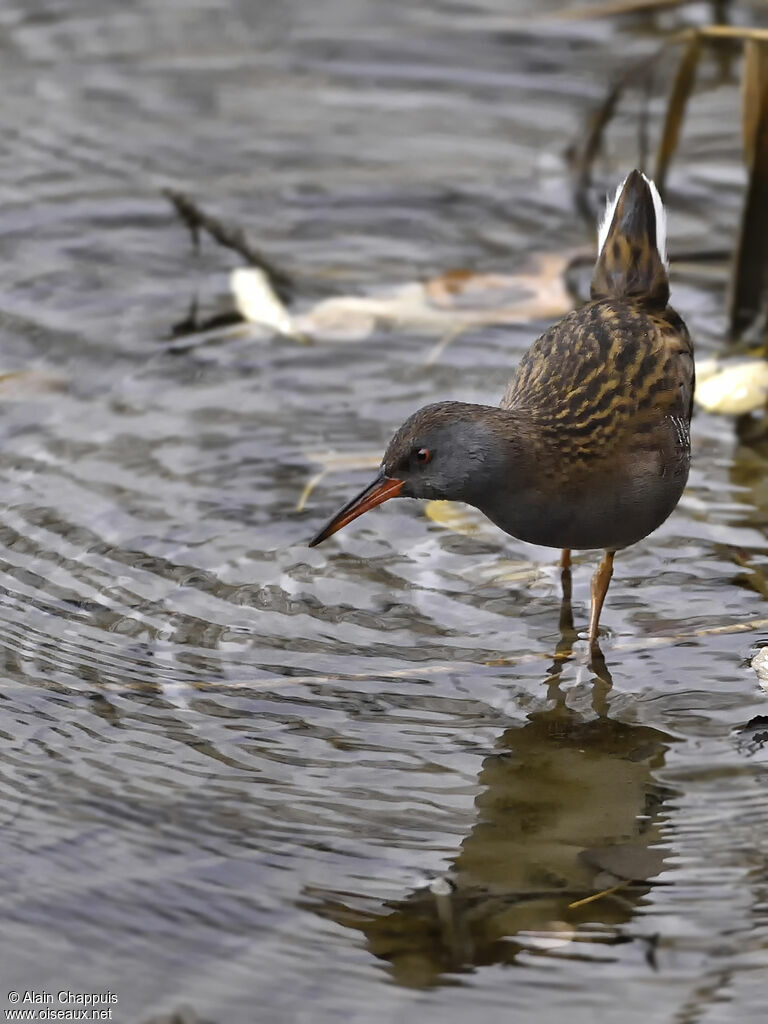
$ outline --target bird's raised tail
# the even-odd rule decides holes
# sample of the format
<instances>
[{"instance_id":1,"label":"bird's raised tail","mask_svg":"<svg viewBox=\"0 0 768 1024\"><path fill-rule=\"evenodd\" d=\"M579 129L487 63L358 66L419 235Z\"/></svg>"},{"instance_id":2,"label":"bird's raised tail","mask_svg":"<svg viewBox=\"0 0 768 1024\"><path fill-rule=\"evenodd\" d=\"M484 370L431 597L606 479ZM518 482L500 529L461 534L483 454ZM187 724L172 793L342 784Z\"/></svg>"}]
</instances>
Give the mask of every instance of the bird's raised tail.
<instances>
[{"instance_id":1,"label":"bird's raised tail","mask_svg":"<svg viewBox=\"0 0 768 1024\"><path fill-rule=\"evenodd\" d=\"M599 252L591 284L592 299L622 299L649 306L663 308L669 300L669 284L666 254L666 216L660 196L654 183L637 170L633 170L618 188L612 200L608 202L599 228L598 241Z\"/></svg>"}]
</instances>

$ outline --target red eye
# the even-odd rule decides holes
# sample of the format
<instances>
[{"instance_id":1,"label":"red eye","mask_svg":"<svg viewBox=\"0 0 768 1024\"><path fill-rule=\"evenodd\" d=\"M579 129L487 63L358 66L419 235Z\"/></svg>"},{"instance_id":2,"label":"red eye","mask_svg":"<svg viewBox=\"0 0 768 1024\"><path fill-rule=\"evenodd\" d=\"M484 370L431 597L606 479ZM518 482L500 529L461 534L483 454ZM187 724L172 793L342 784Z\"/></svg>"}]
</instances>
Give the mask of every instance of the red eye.
<instances>
[{"instance_id":1,"label":"red eye","mask_svg":"<svg viewBox=\"0 0 768 1024\"><path fill-rule=\"evenodd\" d=\"M431 458L431 454L429 450L425 448L422 448L416 451L416 458L418 462L423 463L428 463Z\"/></svg>"}]
</instances>

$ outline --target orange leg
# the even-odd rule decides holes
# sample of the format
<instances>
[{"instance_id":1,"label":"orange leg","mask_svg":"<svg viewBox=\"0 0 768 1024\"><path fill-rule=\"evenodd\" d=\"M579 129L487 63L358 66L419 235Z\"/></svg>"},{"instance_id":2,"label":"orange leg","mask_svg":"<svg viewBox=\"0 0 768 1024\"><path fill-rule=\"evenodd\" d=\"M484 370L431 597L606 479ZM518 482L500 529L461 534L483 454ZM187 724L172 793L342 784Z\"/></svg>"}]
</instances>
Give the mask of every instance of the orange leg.
<instances>
[{"instance_id":1,"label":"orange leg","mask_svg":"<svg viewBox=\"0 0 768 1024\"><path fill-rule=\"evenodd\" d=\"M591 605L588 638L590 645L594 650L598 645L597 640L600 615L613 573L614 551L606 551L591 581Z\"/></svg>"},{"instance_id":2,"label":"orange leg","mask_svg":"<svg viewBox=\"0 0 768 1024\"><path fill-rule=\"evenodd\" d=\"M561 556L559 564L562 569L571 569L571 549L561 549Z\"/></svg>"}]
</instances>

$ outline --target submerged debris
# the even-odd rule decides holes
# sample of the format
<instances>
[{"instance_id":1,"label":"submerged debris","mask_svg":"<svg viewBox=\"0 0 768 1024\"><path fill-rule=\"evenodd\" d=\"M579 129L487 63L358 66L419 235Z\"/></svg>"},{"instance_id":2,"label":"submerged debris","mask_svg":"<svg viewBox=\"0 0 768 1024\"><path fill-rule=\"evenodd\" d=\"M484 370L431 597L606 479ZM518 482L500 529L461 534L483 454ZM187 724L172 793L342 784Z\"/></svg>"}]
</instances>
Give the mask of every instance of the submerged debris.
<instances>
[{"instance_id":1,"label":"submerged debris","mask_svg":"<svg viewBox=\"0 0 768 1024\"><path fill-rule=\"evenodd\" d=\"M219 244L243 257L248 265L235 268L230 275L230 288L239 316L247 322L296 340L358 341L367 338L379 327L405 327L442 335L441 343L427 357L433 363L455 337L468 328L497 324L521 323L558 318L573 309L574 302L565 277L574 262L592 254L583 249L533 254L521 270L508 273L487 273L461 269L449 270L427 279L382 287L377 293L330 296L305 309L296 308L296 288L292 278L248 242L241 227L227 224L205 212L185 194L168 189L164 193L190 231L195 248L199 248L201 231L205 231ZM189 316L174 328L174 335L199 332L222 322L221 314L214 321L199 323L194 301Z\"/></svg>"},{"instance_id":2,"label":"submerged debris","mask_svg":"<svg viewBox=\"0 0 768 1024\"><path fill-rule=\"evenodd\" d=\"M171 202L179 217L189 230L195 250L200 249L200 234L203 230L219 245L235 252L243 258L249 266L259 268L267 278L272 289L283 303L288 303L292 300L295 289L292 277L283 269L277 266L258 249L249 242L241 226L225 222L209 214L185 193L170 188L162 189L162 194Z\"/></svg>"},{"instance_id":3,"label":"submerged debris","mask_svg":"<svg viewBox=\"0 0 768 1024\"><path fill-rule=\"evenodd\" d=\"M510 274L478 273L466 270L451 270L424 281L403 284L383 289L378 295L345 295L326 298L302 313L292 314L276 294L267 275L255 268L238 268L231 274L231 285L239 311L248 321L268 326L282 334L328 340L362 340L380 326L416 328L428 332L447 332L453 336L468 328L492 324L521 323L562 316L573 308L574 302L565 280L566 272L582 250L559 253L540 253L533 256L524 270Z\"/></svg>"}]
</instances>

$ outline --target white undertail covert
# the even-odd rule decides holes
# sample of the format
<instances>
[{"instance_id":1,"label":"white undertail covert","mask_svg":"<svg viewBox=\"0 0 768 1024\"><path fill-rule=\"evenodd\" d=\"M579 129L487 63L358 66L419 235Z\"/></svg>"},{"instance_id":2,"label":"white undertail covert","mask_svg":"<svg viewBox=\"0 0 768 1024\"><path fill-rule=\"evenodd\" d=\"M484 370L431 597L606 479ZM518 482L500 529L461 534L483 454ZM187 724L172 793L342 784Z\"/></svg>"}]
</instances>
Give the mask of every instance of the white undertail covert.
<instances>
[{"instance_id":1,"label":"white undertail covert","mask_svg":"<svg viewBox=\"0 0 768 1024\"><path fill-rule=\"evenodd\" d=\"M644 181L648 184L652 197L654 207L656 231L656 247L663 265L668 268L668 261L666 251L666 213L659 193L655 183L643 174ZM607 200L606 207L600 222L598 232L598 255L601 253L606 241L618 202L627 179L625 178L617 188L613 198Z\"/></svg>"}]
</instances>

